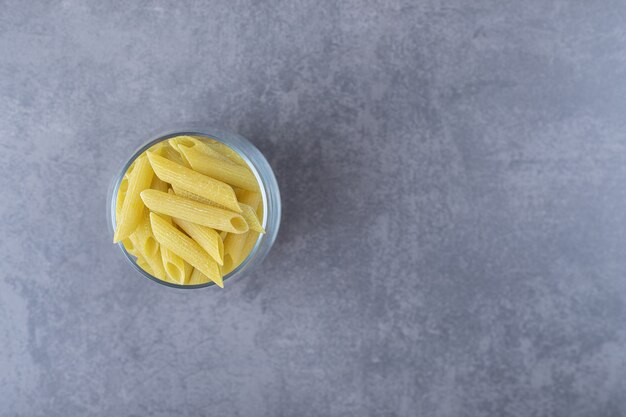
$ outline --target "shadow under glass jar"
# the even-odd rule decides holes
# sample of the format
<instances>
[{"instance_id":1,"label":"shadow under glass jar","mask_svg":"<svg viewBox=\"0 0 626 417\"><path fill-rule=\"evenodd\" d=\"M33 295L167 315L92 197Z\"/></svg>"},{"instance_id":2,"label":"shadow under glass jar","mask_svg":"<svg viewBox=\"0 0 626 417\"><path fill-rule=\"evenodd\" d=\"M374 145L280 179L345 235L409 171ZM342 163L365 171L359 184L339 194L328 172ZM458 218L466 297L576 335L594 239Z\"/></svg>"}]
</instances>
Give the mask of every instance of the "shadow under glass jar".
<instances>
[{"instance_id":1,"label":"shadow under glass jar","mask_svg":"<svg viewBox=\"0 0 626 417\"><path fill-rule=\"evenodd\" d=\"M146 143L139 147L123 165L113 179L108 192L108 207L107 214L111 228L111 239L115 230L116 224L116 203L117 195L123 176L137 157L156 144L174 137L183 135L202 136L223 143L235 151L246 162L257 179L262 197L263 211L261 222L267 233L260 234L255 245L245 259L234 269L223 277L224 281L243 276L246 271L250 271L254 266L260 264L268 254L276 238L280 224L281 214L281 205L279 189L275 176L268 162L261 152L245 138L237 134L216 128L193 125L178 129L170 129L162 133L152 136ZM167 282L155 277L144 270L138 265L134 256L128 253L121 242L117 244L124 256L136 271L145 277L165 286L184 289L195 289L216 285L211 281L206 283L194 285L181 285Z\"/></svg>"}]
</instances>

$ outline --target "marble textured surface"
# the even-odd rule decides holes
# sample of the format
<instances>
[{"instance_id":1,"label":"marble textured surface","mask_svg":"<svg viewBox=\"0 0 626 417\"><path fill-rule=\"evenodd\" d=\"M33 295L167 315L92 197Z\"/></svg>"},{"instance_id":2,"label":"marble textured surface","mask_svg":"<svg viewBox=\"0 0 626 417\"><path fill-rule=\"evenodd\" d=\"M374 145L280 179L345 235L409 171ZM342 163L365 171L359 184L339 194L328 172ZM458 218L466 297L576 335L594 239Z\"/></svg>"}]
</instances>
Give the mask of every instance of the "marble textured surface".
<instances>
[{"instance_id":1,"label":"marble textured surface","mask_svg":"<svg viewBox=\"0 0 626 417\"><path fill-rule=\"evenodd\" d=\"M626 3L620 1L464 0L113 1L0 1L0 345L0 417L8 416L569 416L626 416ZM282 228L272 253L258 270L221 291L178 292L136 276L112 244L105 213L107 188L120 162L156 128L198 120L249 136L275 167L285 206Z\"/></svg>"}]
</instances>

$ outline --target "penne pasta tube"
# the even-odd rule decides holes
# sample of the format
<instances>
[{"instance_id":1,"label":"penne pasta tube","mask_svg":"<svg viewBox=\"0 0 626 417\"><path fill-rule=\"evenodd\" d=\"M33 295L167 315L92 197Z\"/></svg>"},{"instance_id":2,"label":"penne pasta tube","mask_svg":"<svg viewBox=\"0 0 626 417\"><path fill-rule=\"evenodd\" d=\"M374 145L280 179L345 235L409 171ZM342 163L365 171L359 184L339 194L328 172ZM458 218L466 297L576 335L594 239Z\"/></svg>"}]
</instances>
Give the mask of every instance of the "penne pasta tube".
<instances>
[{"instance_id":1,"label":"penne pasta tube","mask_svg":"<svg viewBox=\"0 0 626 417\"><path fill-rule=\"evenodd\" d=\"M116 202L116 220L120 218L124 200L128 189L128 177L125 175L122 179L118 188Z\"/></svg>"},{"instance_id":2,"label":"penne pasta tube","mask_svg":"<svg viewBox=\"0 0 626 417\"><path fill-rule=\"evenodd\" d=\"M260 193L254 191L238 190L236 194L240 203L240 207L242 207L242 214L249 226L250 230L256 231L261 233L265 233L260 220L262 214L262 198ZM261 213L258 214L260 207L261 209Z\"/></svg>"},{"instance_id":3,"label":"penne pasta tube","mask_svg":"<svg viewBox=\"0 0 626 417\"><path fill-rule=\"evenodd\" d=\"M197 269L194 268L189 279L188 284L189 285L194 285L203 284L210 281L209 278Z\"/></svg>"},{"instance_id":4,"label":"penne pasta tube","mask_svg":"<svg viewBox=\"0 0 626 417\"><path fill-rule=\"evenodd\" d=\"M256 244L260 235L260 233L254 231L250 231L252 232L247 233L246 241L243 247L243 258L240 259L240 262L244 260L249 254L252 250Z\"/></svg>"},{"instance_id":5,"label":"penne pasta tube","mask_svg":"<svg viewBox=\"0 0 626 417\"><path fill-rule=\"evenodd\" d=\"M162 262L164 267L165 272L168 277L173 282L181 285L185 284L187 276L185 261L179 256L169 249L161 245L160 249Z\"/></svg>"},{"instance_id":6,"label":"penne pasta tube","mask_svg":"<svg viewBox=\"0 0 626 417\"><path fill-rule=\"evenodd\" d=\"M241 201L250 201L255 207L260 199L260 195L254 192L250 192L250 196L243 195L244 200L240 200L239 204L242 210L241 214L251 230L257 231L261 233L265 233L265 230L262 226L257 214L251 206L242 203ZM176 195L203 203L219 207L220 206L204 198L182 189L175 187L172 189Z\"/></svg>"},{"instance_id":7,"label":"penne pasta tube","mask_svg":"<svg viewBox=\"0 0 626 417\"><path fill-rule=\"evenodd\" d=\"M207 146L227 158L232 162L238 165L242 166L247 167L247 164L241 157L238 153L228 146L220 142L217 141L207 142Z\"/></svg>"},{"instance_id":8,"label":"penne pasta tube","mask_svg":"<svg viewBox=\"0 0 626 417\"><path fill-rule=\"evenodd\" d=\"M144 190L141 194L141 198L147 207L152 211L170 216L215 229L221 230L236 234L247 232L249 228L242 215L234 212L205 204L175 195L154 190Z\"/></svg>"},{"instance_id":9,"label":"penne pasta tube","mask_svg":"<svg viewBox=\"0 0 626 417\"><path fill-rule=\"evenodd\" d=\"M216 151L210 147L208 145L206 142L198 138L191 136L178 136L173 138L168 141L170 145L184 157L181 151L181 146L184 146L188 148L191 148L208 156L232 163L227 157Z\"/></svg>"},{"instance_id":10,"label":"penne pasta tube","mask_svg":"<svg viewBox=\"0 0 626 417\"><path fill-rule=\"evenodd\" d=\"M148 240L148 245L142 244L143 237L134 232L129 239L132 241L140 255L141 259L150 266L150 270L145 269L138 261L138 265L152 275L162 280L166 280L166 274L164 270L160 253L158 243Z\"/></svg>"},{"instance_id":11,"label":"penne pasta tube","mask_svg":"<svg viewBox=\"0 0 626 417\"><path fill-rule=\"evenodd\" d=\"M157 214L151 212L150 220L154 234L158 242L163 246L171 250L218 285L223 288L223 283L220 269L217 263L193 240Z\"/></svg>"},{"instance_id":12,"label":"penne pasta tube","mask_svg":"<svg viewBox=\"0 0 626 417\"><path fill-rule=\"evenodd\" d=\"M150 266L146 261L140 254L137 258L137 264L145 271L150 274L154 276L154 272Z\"/></svg>"},{"instance_id":13,"label":"penne pasta tube","mask_svg":"<svg viewBox=\"0 0 626 417\"><path fill-rule=\"evenodd\" d=\"M260 233L253 231L249 231L248 233L236 235L228 234L224 241L224 262L223 269L225 275L231 272L242 263L250 253L258 240Z\"/></svg>"},{"instance_id":14,"label":"penne pasta tube","mask_svg":"<svg viewBox=\"0 0 626 417\"><path fill-rule=\"evenodd\" d=\"M173 221L177 225L201 246L219 265L223 265L224 248L223 243L218 233L214 229L196 224L179 218L174 218Z\"/></svg>"},{"instance_id":15,"label":"penne pasta tube","mask_svg":"<svg viewBox=\"0 0 626 417\"><path fill-rule=\"evenodd\" d=\"M167 192L169 188L169 185L165 182L156 176L155 175L152 182L151 189L153 189L164 192Z\"/></svg>"},{"instance_id":16,"label":"penne pasta tube","mask_svg":"<svg viewBox=\"0 0 626 417\"><path fill-rule=\"evenodd\" d=\"M181 187L172 186L172 191L174 191L175 195L200 202L202 203L221 208L226 209L225 207L211 201L205 198L186 190L179 188Z\"/></svg>"},{"instance_id":17,"label":"penne pasta tube","mask_svg":"<svg viewBox=\"0 0 626 417\"><path fill-rule=\"evenodd\" d=\"M254 209L250 206L246 204L240 203L240 207L242 208L242 215L248 225L250 230L262 233L265 233L265 229L262 226L256 214Z\"/></svg>"},{"instance_id":18,"label":"penne pasta tube","mask_svg":"<svg viewBox=\"0 0 626 417\"><path fill-rule=\"evenodd\" d=\"M261 204L262 200L261 194L259 192L239 189L236 193L239 202L249 205L254 211Z\"/></svg>"},{"instance_id":19,"label":"penne pasta tube","mask_svg":"<svg viewBox=\"0 0 626 417\"><path fill-rule=\"evenodd\" d=\"M180 153L176 150L170 146L169 146L161 151L161 156L171 161L184 166L189 167L189 165L183 159Z\"/></svg>"},{"instance_id":20,"label":"penne pasta tube","mask_svg":"<svg viewBox=\"0 0 626 417\"><path fill-rule=\"evenodd\" d=\"M149 160L156 175L162 180L172 185L191 192L223 206L238 213L241 212L234 190L229 185L175 163L165 158L151 152L147 152Z\"/></svg>"},{"instance_id":21,"label":"penne pasta tube","mask_svg":"<svg viewBox=\"0 0 626 417\"><path fill-rule=\"evenodd\" d=\"M189 282L189 280L194 269L195 268L188 263L189 262L184 261L185 267L184 272L185 270L185 283L188 284Z\"/></svg>"},{"instance_id":22,"label":"penne pasta tube","mask_svg":"<svg viewBox=\"0 0 626 417\"><path fill-rule=\"evenodd\" d=\"M128 253L132 255L137 257L140 255L137 249L132 242L129 237L125 239L121 242L124 247Z\"/></svg>"},{"instance_id":23,"label":"penne pasta tube","mask_svg":"<svg viewBox=\"0 0 626 417\"><path fill-rule=\"evenodd\" d=\"M228 234L224 241L224 259L223 266L224 274L228 274L238 266L241 262L244 248L249 233L245 233L243 234Z\"/></svg>"},{"instance_id":24,"label":"penne pasta tube","mask_svg":"<svg viewBox=\"0 0 626 417\"><path fill-rule=\"evenodd\" d=\"M265 232L257 218L254 211L262 207L261 203L262 199L260 193L246 190L237 190L236 193L243 211L242 214L246 220L250 227L250 231L244 234L236 235L229 233L224 240L224 274L230 273L233 270L248 256L258 239L260 231ZM253 230L252 224L256 221L261 230L259 230Z\"/></svg>"},{"instance_id":25,"label":"penne pasta tube","mask_svg":"<svg viewBox=\"0 0 626 417\"><path fill-rule=\"evenodd\" d=\"M192 169L208 176L216 179L235 187L253 191L258 189L258 184L254 175L248 167L239 165L210 156L203 153L194 148L180 144L178 148L181 153L188 162Z\"/></svg>"},{"instance_id":26,"label":"penne pasta tube","mask_svg":"<svg viewBox=\"0 0 626 417\"><path fill-rule=\"evenodd\" d=\"M135 162L135 166L128 180L128 186L120 214L118 219L116 215L116 228L114 236L114 243L121 241L131 235L140 222L144 209L144 205L139 195L143 190L148 189L152 181L154 173L147 158L140 156Z\"/></svg>"}]
</instances>

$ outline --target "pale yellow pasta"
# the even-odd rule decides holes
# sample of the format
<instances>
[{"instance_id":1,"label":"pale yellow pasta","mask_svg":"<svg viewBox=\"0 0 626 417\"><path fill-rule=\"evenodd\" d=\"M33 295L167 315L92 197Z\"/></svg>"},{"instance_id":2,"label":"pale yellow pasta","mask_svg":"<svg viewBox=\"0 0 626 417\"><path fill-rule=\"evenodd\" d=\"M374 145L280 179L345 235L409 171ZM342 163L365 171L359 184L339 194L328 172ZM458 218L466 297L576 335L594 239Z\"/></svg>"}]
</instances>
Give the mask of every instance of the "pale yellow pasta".
<instances>
[{"instance_id":1,"label":"pale yellow pasta","mask_svg":"<svg viewBox=\"0 0 626 417\"><path fill-rule=\"evenodd\" d=\"M249 233L245 233L243 234L228 234L224 241L224 256L223 269L225 274L229 273L239 265L243 257L243 252L246 241L248 237Z\"/></svg>"},{"instance_id":2,"label":"pale yellow pasta","mask_svg":"<svg viewBox=\"0 0 626 417\"><path fill-rule=\"evenodd\" d=\"M120 213L120 217L116 219L116 230L114 236L114 243L121 241L131 235L141 220L142 215L144 211L144 205L139 195L143 190L148 189L152 181L154 173L147 158L142 155L135 162L135 166L128 180L128 187Z\"/></svg>"},{"instance_id":3,"label":"pale yellow pasta","mask_svg":"<svg viewBox=\"0 0 626 417\"><path fill-rule=\"evenodd\" d=\"M169 188L169 185L165 182L156 176L153 179L151 187L153 189L164 192L167 192Z\"/></svg>"},{"instance_id":4,"label":"pale yellow pasta","mask_svg":"<svg viewBox=\"0 0 626 417\"><path fill-rule=\"evenodd\" d=\"M171 250L205 275L219 286L223 288L223 283L219 266L195 241L180 231L157 214L151 212L150 219L154 234L158 242L163 246Z\"/></svg>"},{"instance_id":5,"label":"pale yellow pasta","mask_svg":"<svg viewBox=\"0 0 626 417\"><path fill-rule=\"evenodd\" d=\"M204 243L203 239L201 235L199 239L195 239L220 265L222 264L224 255L224 247L222 240L218 239L218 242L215 243L216 249L214 252L210 249L212 245L210 242L211 237L205 238L204 240L209 240L209 243ZM193 267L183 260L185 267L184 271L185 275L185 281L188 281L192 271ZM191 227L196 228L207 229L216 233L213 229L198 225L194 223L185 222L191 225L188 229ZM172 223L172 217L164 214L160 214L168 223ZM180 219L175 219L178 220L176 225L182 230L183 230L178 223L185 221ZM170 188L168 191L169 194L174 194L174 190ZM201 230L199 233L203 233ZM164 248L160 249L163 250ZM167 267L166 270L167 273Z\"/></svg>"},{"instance_id":6,"label":"pale yellow pasta","mask_svg":"<svg viewBox=\"0 0 626 417\"><path fill-rule=\"evenodd\" d=\"M258 206L262 203L262 198L260 193L255 191L243 190L239 189L236 193L239 202L246 204L256 210Z\"/></svg>"},{"instance_id":7,"label":"pale yellow pasta","mask_svg":"<svg viewBox=\"0 0 626 417\"><path fill-rule=\"evenodd\" d=\"M224 273L227 274L236 268L249 254L258 239L259 232L251 229L248 233L238 235L228 234L224 240ZM261 201L261 195L257 192L253 192L245 190L238 190L237 193L243 211L243 216L247 211L249 216L253 216L256 208L262 206ZM258 223L258 218L254 215L254 220L250 219L250 223L254 223L255 219Z\"/></svg>"},{"instance_id":8,"label":"pale yellow pasta","mask_svg":"<svg viewBox=\"0 0 626 417\"><path fill-rule=\"evenodd\" d=\"M224 241L224 264L223 268L224 274L228 274L243 262L250 253L258 240L260 233L253 231L247 233L238 235L229 234Z\"/></svg>"},{"instance_id":9,"label":"pale yellow pasta","mask_svg":"<svg viewBox=\"0 0 626 417\"><path fill-rule=\"evenodd\" d=\"M200 202L206 204L216 207L225 209L227 208L207 199L191 192L180 188L176 186L172 186L172 190L174 191L175 195Z\"/></svg>"},{"instance_id":10,"label":"pale yellow pasta","mask_svg":"<svg viewBox=\"0 0 626 417\"><path fill-rule=\"evenodd\" d=\"M206 283L210 281L209 278L197 269L194 268L189 279L188 284L189 285L197 285Z\"/></svg>"},{"instance_id":11,"label":"pale yellow pasta","mask_svg":"<svg viewBox=\"0 0 626 417\"><path fill-rule=\"evenodd\" d=\"M174 282L181 285L185 284L186 275L185 264L184 260L177 255L172 251L167 248L162 246L161 248L161 256L166 275Z\"/></svg>"},{"instance_id":12,"label":"pale yellow pasta","mask_svg":"<svg viewBox=\"0 0 626 417\"><path fill-rule=\"evenodd\" d=\"M150 266L146 261L140 254L137 258L136 263L145 271L151 275L155 276L154 275L154 272Z\"/></svg>"},{"instance_id":13,"label":"pale yellow pasta","mask_svg":"<svg viewBox=\"0 0 626 417\"><path fill-rule=\"evenodd\" d=\"M241 166L248 167L247 163L244 161L238 153L228 146L220 142L215 141L211 141L206 144L215 151L219 153L227 158L232 162L236 164Z\"/></svg>"},{"instance_id":14,"label":"pale yellow pasta","mask_svg":"<svg viewBox=\"0 0 626 417\"><path fill-rule=\"evenodd\" d=\"M150 267L150 271L143 268L147 272L156 277L162 280L166 280L166 274L162 262L159 246L155 240L154 244L150 243L148 245L142 244L142 238L137 233L134 233L128 238L132 241L141 257Z\"/></svg>"},{"instance_id":15,"label":"pale yellow pasta","mask_svg":"<svg viewBox=\"0 0 626 417\"><path fill-rule=\"evenodd\" d=\"M262 226L257 216L255 211L250 205L244 204L240 202L240 206L242 209L242 215L248 225L250 230L262 233L265 233L265 230Z\"/></svg>"},{"instance_id":16,"label":"pale yellow pasta","mask_svg":"<svg viewBox=\"0 0 626 417\"><path fill-rule=\"evenodd\" d=\"M189 167L188 163L185 161L183 159L179 152L170 146L167 147L162 149L160 153L160 155L167 159L180 165L185 165L183 166Z\"/></svg>"},{"instance_id":17,"label":"pale yellow pasta","mask_svg":"<svg viewBox=\"0 0 626 417\"><path fill-rule=\"evenodd\" d=\"M250 229L265 232L256 215L250 206L246 207L242 206L240 201L240 206L242 209L242 215L248 224ZM179 196L217 207L225 208L221 206L195 194L177 187L173 187L174 193ZM228 232L222 231L220 233L220 237L224 240ZM251 195L259 195L255 193L251 193Z\"/></svg>"},{"instance_id":18,"label":"pale yellow pasta","mask_svg":"<svg viewBox=\"0 0 626 417\"><path fill-rule=\"evenodd\" d=\"M189 262L184 261L185 267L184 272L185 270L185 281L188 285L189 281L189 280L194 269L195 268L188 263Z\"/></svg>"},{"instance_id":19,"label":"pale yellow pasta","mask_svg":"<svg viewBox=\"0 0 626 417\"><path fill-rule=\"evenodd\" d=\"M266 233L261 223L262 213L262 198L260 193L252 191L242 190L238 190L236 194L243 210L242 214L249 225L250 229L262 233ZM245 209L242 205L248 206Z\"/></svg>"},{"instance_id":20,"label":"pale yellow pasta","mask_svg":"<svg viewBox=\"0 0 626 417\"><path fill-rule=\"evenodd\" d=\"M169 249L161 246L160 251L162 262L168 282L184 285L189 275L186 269L188 267L185 261ZM171 216L163 215L161 217L170 224L172 224ZM147 216L148 220L149 223L149 216Z\"/></svg>"},{"instance_id":21,"label":"pale yellow pasta","mask_svg":"<svg viewBox=\"0 0 626 417\"><path fill-rule=\"evenodd\" d=\"M146 211L145 214L142 218L140 223L131 236L131 240L136 249L141 252L145 259L148 257L144 255L153 256L157 254L158 247L158 243L155 239L151 229L148 213Z\"/></svg>"},{"instance_id":22,"label":"pale yellow pasta","mask_svg":"<svg viewBox=\"0 0 626 417\"><path fill-rule=\"evenodd\" d=\"M242 215L234 212L205 204L189 199L155 190L145 190L141 193L141 197L147 207L154 212L160 213L208 227L233 233L244 233L248 231L248 226Z\"/></svg>"},{"instance_id":23,"label":"pale yellow pasta","mask_svg":"<svg viewBox=\"0 0 626 417\"><path fill-rule=\"evenodd\" d=\"M184 156L179 147L184 146L190 148L209 156L225 161L230 162L228 158L210 147L206 142L207 141L191 136L178 136L173 138L168 141L171 146L180 153L184 160Z\"/></svg>"},{"instance_id":24,"label":"pale yellow pasta","mask_svg":"<svg viewBox=\"0 0 626 417\"><path fill-rule=\"evenodd\" d=\"M153 152L167 159L176 163L184 166L190 168L188 163L181 155L177 148L172 147L169 143L169 141L163 141L149 149L149 151Z\"/></svg>"},{"instance_id":25,"label":"pale yellow pasta","mask_svg":"<svg viewBox=\"0 0 626 417\"><path fill-rule=\"evenodd\" d=\"M128 178L134 169L136 165L137 159L130 164L130 165L126 171L124 175L124 177L126 177Z\"/></svg>"},{"instance_id":26,"label":"pale yellow pasta","mask_svg":"<svg viewBox=\"0 0 626 417\"><path fill-rule=\"evenodd\" d=\"M223 275L232 272L248 257L264 230L261 186L245 161L237 152L224 144L206 137L181 135L156 144L134 160L120 182L115 199L115 242L121 242L127 252L137 258L136 264L149 274L163 281L179 285L199 285L211 281L223 288Z\"/></svg>"},{"instance_id":27,"label":"pale yellow pasta","mask_svg":"<svg viewBox=\"0 0 626 417\"><path fill-rule=\"evenodd\" d=\"M254 231L250 231L252 232L247 233L247 238L243 248L243 255L248 256L257 242L260 235L260 233Z\"/></svg>"},{"instance_id":28,"label":"pale yellow pasta","mask_svg":"<svg viewBox=\"0 0 626 417\"><path fill-rule=\"evenodd\" d=\"M123 177L118 188L117 196L116 201L116 220L120 218L120 216L123 204L128 188L128 184L129 178L135 166L135 161L133 161L123 176Z\"/></svg>"},{"instance_id":29,"label":"pale yellow pasta","mask_svg":"<svg viewBox=\"0 0 626 417\"><path fill-rule=\"evenodd\" d=\"M178 148L181 153L188 162L192 169L203 174L221 181L235 187L253 191L258 188L258 184L254 175L248 167L239 165L212 157L200 152L194 148L188 147L181 144Z\"/></svg>"},{"instance_id":30,"label":"pale yellow pasta","mask_svg":"<svg viewBox=\"0 0 626 417\"><path fill-rule=\"evenodd\" d=\"M174 218L173 221L177 225L202 247L219 265L223 265L224 248L223 243L218 233L214 229L196 224L179 218Z\"/></svg>"},{"instance_id":31,"label":"pale yellow pasta","mask_svg":"<svg viewBox=\"0 0 626 417\"><path fill-rule=\"evenodd\" d=\"M168 146L167 142L162 141L155 144L146 150L159 154L160 155L162 154L162 150L167 146Z\"/></svg>"},{"instance_id":32,"label":"pale yellow pasta","mask_svg":"<svg viewBox=\"0 0 626 417\"><path fill-rule=\"evenodd\" d=\"M116 202L116 219L120 218L124 200L127 192L128 186L128 177L125 175L122 179L118 188Z\"/></svg>"},{"instance_id":33,"label":"pale yellow pasta","mask_svg":"<svg viewBox=\"0 0 626 417\"><path fill-rule=\"evenodd\" d=\"M129 237L125 239L121 242L124 247L128 253L134 256L138 256L139 254L138 250L137 250L132 242Z\"/></svg>"},{"instance_id":34,"label":"pale yellow pasta","mask_svg":"<svg viewBox=\"0 0 626 417\"><path fill-rule=\"evenodd\" d=\"M264 213L264 206L263 204L259 204L256 210L257 218L259 219L263 219Z\"/></svg>"},{"instance_id":35,"label":"pale yellow pasta","mask_svg":"<svg viewBox=\"0 0 626 417\"><path fill-rule=\"evenodd\" d=\"M240 214L241 210L238 204L236 196L231 186L207 176L194 171L151 152L147 152L148 157L156 175L162 180L172 185L191 192L223 206Z\"/></svg>"}]
</instances>

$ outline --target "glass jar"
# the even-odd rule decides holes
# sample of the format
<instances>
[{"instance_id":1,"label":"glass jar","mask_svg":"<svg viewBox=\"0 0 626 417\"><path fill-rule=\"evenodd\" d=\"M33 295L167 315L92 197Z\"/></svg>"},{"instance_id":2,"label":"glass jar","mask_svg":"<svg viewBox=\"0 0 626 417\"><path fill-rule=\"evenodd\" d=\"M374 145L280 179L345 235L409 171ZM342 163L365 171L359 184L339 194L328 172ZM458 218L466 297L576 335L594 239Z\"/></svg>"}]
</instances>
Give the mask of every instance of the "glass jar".
<instances>
[{"instance_id":1,"label":"glass jar","mask_svg":"<svg viewBox=\"0 0 626 417\"><path fill-rule=\"evenodd\" d=\"M107 214L111 228L110 236L112 240L116 224L115 214L116 196L123 177L128 168L138 156L157 143L179 135L204 136L223 143L238 153L244 161L246 161L259 183L262 196L263 212L262 224L266 231L266 234L260 234L256 244L246 258L233 270L223 277L224 281L241 277L255 266L261 263L269 252L277 236L281 218L281 203L278 185L274 174L268 162L261 152L245 138L237 134L216 128L197 125L187 125L182 129L169 129L164 132L154 135L134 152L130 158L123 163L121 168L114 177L108 192L108 207ZM120 241L117 245L126 259L136 271L145 277L165 286L184 289L196 289L215 285L212 281L203 284L193 285L181 285L163 281L146 272L138 265L134 256L129 254Z\"/></svg>"}]
</instances>

